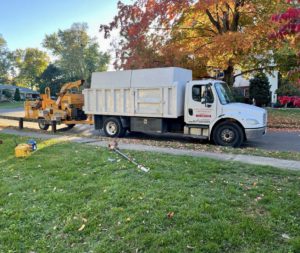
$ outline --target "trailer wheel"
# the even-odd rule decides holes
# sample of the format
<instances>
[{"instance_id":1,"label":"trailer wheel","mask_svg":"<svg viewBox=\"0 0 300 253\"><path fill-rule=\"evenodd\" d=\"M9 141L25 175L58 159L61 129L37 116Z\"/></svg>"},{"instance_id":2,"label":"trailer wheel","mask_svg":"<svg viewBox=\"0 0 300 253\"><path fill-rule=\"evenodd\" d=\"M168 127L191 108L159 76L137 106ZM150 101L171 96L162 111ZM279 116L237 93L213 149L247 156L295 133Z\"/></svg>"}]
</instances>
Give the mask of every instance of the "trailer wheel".
<instances>
[{"instance_id":1,"label":"trailer wheel","mask_svg":"<svg viewBox=\"0 0 300 253\"><path fill-rule=\"evenodd\" d=\"M45 123L45 120L43 118L39 118L41 119L38 119L38 124L40 129L43 130L48 130L48 129L50 125Z\"/></svg>"},{"instance_id":2,"label":"trailer wheel","mask_svg":"<svg viewBox=\"0 0 300 253\"><path fill-rule=\"evenodd\" d=\"M76 124L66 124L68 129L72 129Z\"/></svg>"},{"instance_id":3,"label":"trailer wheel","mask_svg":"<svg viewBox=\"0 0 300 253\"><path fill-rule=\"evenodd\" d=\"M122 137L125 135L126 129L123 128L121 122L118 118L111 117L111 118L106 119L104 122L104 132L107 137L111 137L113 138L118 137Z\"/></svg>"},{"instance_id":4,"label":"trailer wheel","mask_svg":"<svg viewBox=\"0 0 300 253\"><path fill-rule=\"evenodd\" d=\"M244 135L243 131L240 126L234 123L228 122L223 122L214 129L213 136L213 140L215 144L222 146L238 147L242 144L244 139Z\"/></svg>"}]
</instances>

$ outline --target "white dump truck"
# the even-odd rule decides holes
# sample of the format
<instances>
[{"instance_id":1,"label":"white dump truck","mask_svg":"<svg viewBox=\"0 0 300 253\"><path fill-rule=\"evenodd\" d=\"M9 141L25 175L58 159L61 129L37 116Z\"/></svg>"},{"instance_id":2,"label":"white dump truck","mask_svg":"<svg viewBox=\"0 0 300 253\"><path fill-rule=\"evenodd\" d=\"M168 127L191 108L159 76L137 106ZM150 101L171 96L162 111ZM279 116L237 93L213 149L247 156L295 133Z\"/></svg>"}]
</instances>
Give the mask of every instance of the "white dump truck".
<instances>
[{"instance_id":1,"label":"white dump truck","mask_svg":"<svg viewBox=\"0 0 300 253\"><path fill-rule=\"evenodd\" d=\"M165 133L179 133L199 138L213 140L217 145L238 147L246 140L261 137L266 133L266 127L267 117L266 110L250 105L234 102L230 90L226 84L219 80L208 79L200 80L192 80L192 70L171 67L169 68L160 68L106 72L97 72L92 74L91 88L83 90L85 104L83 108L85 113L94 115L95 129L103 129L106 136L113 137L122 137L127 131Z\"/></svg>"}]
</instances>

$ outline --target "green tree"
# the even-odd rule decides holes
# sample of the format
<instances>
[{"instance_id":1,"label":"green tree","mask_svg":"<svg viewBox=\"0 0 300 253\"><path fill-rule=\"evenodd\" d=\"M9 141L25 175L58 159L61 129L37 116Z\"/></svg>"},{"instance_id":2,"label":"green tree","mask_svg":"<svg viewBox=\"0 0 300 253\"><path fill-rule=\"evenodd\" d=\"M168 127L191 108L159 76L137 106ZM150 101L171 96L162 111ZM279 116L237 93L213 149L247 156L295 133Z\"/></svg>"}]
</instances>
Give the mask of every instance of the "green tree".
<instances>
[{"instance_id":1,"label":"green tree","mask_svg":"<svg viewBox=\"0 0 300 253\"><path fill-rule=\"evenodd\" d=\"M260 72L253 77L255 78L250 79L250 84L249 91L250 99L255 99L256 105L259 106L265 106L269 104L271 100L270 85L269 81L266 75L262 72Z\"/></svg>"},{"instance_id":2,"label":"green tree","mask_svg":"<svg viewBox=\"0 0 300 253\"><path fill-rule=\"evenodd\" d=\"M279 96L300 96L300 89L296 88L295 85L292 84L290 80L286 79L281 79L279 84L279 88L276 90L276 94Z\"/></svg>"},{"instance_id":3,"label":"green tree","mask_svg":"<svg viewBox=\"0 0 300 253\"><path fill-rule=\"evenodd\" d=\"M0 83L7 83L9 80L9 72L11 65L10 53L9 52L6 46L6 42L2 36L0 34Z\"/></svg>"},{"instance_id":4,"label":"green tree","mask_svg":"<svg viewBox=\"0 0 300 253\"><path fill-rule=\"evenodd\" d=\"M48 66L50 59L48 55L44 52L36 48L26 48L25 50L19 49L13 52L14 64L18 74L15 78L14 82L20 86L30 87L32 89L38 85L38 78Z\"/></svg>"},{"instance_id":5,"label":"green tree","mask_svg":"<svg viewBox=\"0 0 300 253\"><path fill-rule=\"evenodd\" d=\"M64 76L63 72L60 68L53 64L49 64L47 68L45 70L41 75L39 79L39 89L40 93L44 93L46 87L49 87L51 91L51 95L54 96L60 91L61 86L65 83L69 81L74 81L72 80L66 80Z\"/></svg>"},{"instance_id":6,"label":"green tree","mask_svg":"<svg viewBox=\"0 0 300 253\"><path fill-rule=\"evenodd\" d=\"M100 52L98 44L95 39L91 38L87 33L88 26L84 23L74 23L70 29L60 30L56 33L51 34L46 36L43 42L43 46L49 50L57 57L58 57L57 64L63 72L66 79L82 79L89 80L92 72L99 71L105 71L109 62L109 54Z\"/></svg>"},{"instance_id":7,"label":"green tree","mask_svg":"<svg viewBox=\"0 0 300 253\"><path fill-rule=\"evenodd\" d=\"M299 68L300 62L299 58L299 54L296 49L291 47L286 43L283 47L278 49L274 54L274 60L280 72L283 76L283 77L287 78L293 83L296 85L296 83L300 76ZM300 88L300 85L298 85L298 88Z\"/></svg>"},{"instance_id":8,"label":"green tree","mask_svg":"<svg viewBox=\"0 0 300 253\"><path fill-rule=\"evenodd\" d=\"M20 92L19 88L16 88L14 95L14 100L16 101L20 101L21 99Z\"/></svg>"}]
</instances>

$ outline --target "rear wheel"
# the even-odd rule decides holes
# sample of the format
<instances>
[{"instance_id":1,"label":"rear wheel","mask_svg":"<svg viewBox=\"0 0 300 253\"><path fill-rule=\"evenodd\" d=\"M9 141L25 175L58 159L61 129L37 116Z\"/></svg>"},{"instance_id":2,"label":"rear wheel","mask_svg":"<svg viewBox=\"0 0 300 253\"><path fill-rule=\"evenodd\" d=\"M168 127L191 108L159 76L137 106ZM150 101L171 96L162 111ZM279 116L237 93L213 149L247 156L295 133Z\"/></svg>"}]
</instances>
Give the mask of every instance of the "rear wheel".
<instances>
[{"instance_id":1,"label":"rear wheel","mask_svg":"<svg viewBox=\"0 0 300 253\"><path fill-rule=\"evenodd\" d=\"M224 122L222 123L216 127L213 133L213 141L218 145L223 146L238 147L242 144L244 139L244 135L243 131L240 126L234 123L228 122Z\"/></svg>"},{"instance_id":2,"label":"rear wheel","mask_svg":"<svg viewBox=\"0 0 300 253\"><path fill-rule=\"evenodd\" d=\"M45 119L41 118L39 119L38 120L38 124L40 129L43 130L48 130L48 129L50 125L45 123Z\"/></svg>"},{"instance_id":3,"label":"rear wheel","mask_svg":"<svg viewBox=\"0 0 300 253\"><path fill-rule=\"evenodd\" d=\"M77 124L67 124L67 128L70 129L71 129Z\"/></svg>"},{"instance_id":4,"label":"rear wheel","mask_svg":"<svg viewBox=\"0 0 300 253\"><path fill-rule=\"evenodd\" d=\"M122 137L125 135L126 129L123 128L121 122L118 118L111 117L111 118L106 119L104 122L104 132L107 137L111 137L113 138L118 137Z\"/></svg>"}]
</instances>

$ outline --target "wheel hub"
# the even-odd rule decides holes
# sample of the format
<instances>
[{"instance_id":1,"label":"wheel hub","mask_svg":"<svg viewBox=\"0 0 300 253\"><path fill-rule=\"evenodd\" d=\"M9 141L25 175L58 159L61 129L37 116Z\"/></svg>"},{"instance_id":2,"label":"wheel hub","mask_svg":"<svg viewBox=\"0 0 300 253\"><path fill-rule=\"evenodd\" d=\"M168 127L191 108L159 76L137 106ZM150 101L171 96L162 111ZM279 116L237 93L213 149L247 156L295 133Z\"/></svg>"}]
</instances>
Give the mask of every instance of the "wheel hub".
<instances>
[{"instance_id":1,"label":"wheel hub","mask_svg":"<svg viewBox=\"0 0 300 253\"><path fill-rule=\"evenodd\" d=\"M109 122L106 127L107 132L111 135L112 135L116 134L117 130L117 127L115 123L113 122Z\"/></svg>"},{"instance_id":2,"label":"wheel hub","mask_svg":"<svg viewBox=\"0 0 300 253\"><path fill-rule=\"evenodd\" d=\"M229 143L233 141L235 136L235 134L232 130L228 129L226 129L222 131L221 136L222 140L227 143Z\"/></svg>"}]
</instances>

